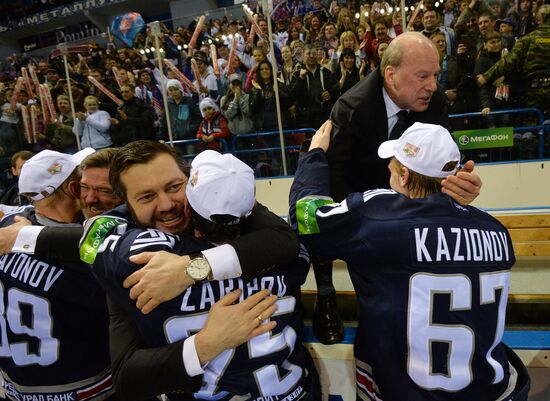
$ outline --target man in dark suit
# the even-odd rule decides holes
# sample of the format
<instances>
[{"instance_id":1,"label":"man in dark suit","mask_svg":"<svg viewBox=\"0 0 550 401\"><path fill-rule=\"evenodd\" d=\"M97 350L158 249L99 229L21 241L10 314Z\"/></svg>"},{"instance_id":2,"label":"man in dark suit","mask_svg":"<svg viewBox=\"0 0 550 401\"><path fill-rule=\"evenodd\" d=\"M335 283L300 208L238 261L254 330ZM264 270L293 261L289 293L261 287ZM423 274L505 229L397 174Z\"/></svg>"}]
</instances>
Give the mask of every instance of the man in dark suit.
<instances>
[{"instance_id":1,"label":"man in dark suit","mask_svg":"<svg viewBox=\"0 0 550 401\"><path fill-rule=\"evenodd\" d=\"M332 110L331 119L333 126L331 146L327 154L330 167L331 190L333 199L338 202L343 200L349 193L387 187L389 172L385 161L377 157L377 150L380 144L386 140L399 138L404 131L415 122L431 123L448 127L448 116L444 94L437 88L437 75L440 69L438 52L433 43L421 33L409 32L398 36L391 43L384 54L381 66L339 98ZM320 292L316 304L317 326L327 327L320 335L336 340L340 338L341 324L335 308L335 291L332 285L332 269L327 268L321 272L315 272ZM444 183L443 192L449 194L460 203L470 203L479 193L481 182L477 175L465 173L451 178ZM466 167L473 169L473 163L469 162Z\"/></svg>"}]
</instances>

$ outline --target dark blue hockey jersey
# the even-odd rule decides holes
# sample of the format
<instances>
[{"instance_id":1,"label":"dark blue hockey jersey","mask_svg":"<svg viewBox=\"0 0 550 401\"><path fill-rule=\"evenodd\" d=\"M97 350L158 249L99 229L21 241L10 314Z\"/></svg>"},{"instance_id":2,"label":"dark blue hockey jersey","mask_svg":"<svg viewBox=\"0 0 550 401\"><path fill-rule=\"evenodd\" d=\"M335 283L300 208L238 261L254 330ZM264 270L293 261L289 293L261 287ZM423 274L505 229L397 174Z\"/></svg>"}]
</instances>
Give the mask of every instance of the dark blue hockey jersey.
<instances>
[{"instance_id":1,"label":"dark blue hockey jersey","mask_svg":"<svg viewBox=\"0 0 550 401\"><path fill-rule=\"evenodd\" d=\"M306 154L300 161L291 191L291 217L293 225L311 255L329 259L338 258L346 261L359 302L360 312L355 348L358 399L393 401L448 400L495 400L506 391L510 376L508 360L502 343L511 267L515 261L511 240L507 231L496 219L474 207L460 205L444 194L438 193L422 199L412 199L390 190L377 190L351 194L342 203L336 204L326 197L329 193L329 173L324 151L314 150Z\"/></svg>"},{"instance_id":2,"label":"dark blue hockey jersey","mask_svg":"<svg viewBox=\"0 0 550 401\"><path fill-rule=\"evenodd\" d=\"M277 321L277 326L273 331L252 339L238 348L225 351L206 366L202 387L195 397L203 399L230 400L235 395L245 396L243 400L254 399L261 396L279 396L277 400L298 399L307 389L306 350L302 344L302 320L300 310L300 286L306 278L308 263L306 258L299 258L296 263L244 283L240 278L206 282L195 284L173 300L163 303L146 316L142 314L129 297L129 291L121 286L124 279L141 267L132 263L128 259L131 255L146 251L158 251L163 250L183 255L212 247L211 243L188 236L175 236L152 229L129 229L122 233L120 220L110 220L105 216L87 229L82 244L90 243L94 237L105 237L104 245L94 257L93 272L109 295L133 317L147 347L155 347L182 340L199 331L205 324L210 307L227 293L237 288L242 288L244 298L268 287L279 299L277 313L271 318ZM191 396L170 395L171 399L195 399ZM94 248L83 246L84 250ZM109 230L112 234L106 235Z\"/></svg>"},{"instance_id":3,"label":"dark blue hockey jersey","mask_svg":"<svg viewBox=\"0 0 550 401\"><path fill-rule=\"evenodd\" d=\"M0 256L0 365L6 396L13 400L61 401L80 400L100 401L113 394L110 366L108 334L109 321L104 292L93 277L86 264L62 265L46 260L38 260L31 255L14 253ZM25 209L22 214L38 226L34 209ZM13 214L2 220L1 227L13 223Z\"/></svg>"}]
</instances>

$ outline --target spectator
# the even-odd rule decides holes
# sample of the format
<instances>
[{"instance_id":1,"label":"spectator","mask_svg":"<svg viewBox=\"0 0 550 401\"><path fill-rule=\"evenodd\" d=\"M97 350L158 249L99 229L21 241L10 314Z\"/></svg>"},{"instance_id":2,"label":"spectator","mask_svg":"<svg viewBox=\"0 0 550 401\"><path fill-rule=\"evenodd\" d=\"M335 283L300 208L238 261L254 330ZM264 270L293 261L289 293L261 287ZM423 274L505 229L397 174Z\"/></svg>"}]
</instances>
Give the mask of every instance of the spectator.
<instances>
[{"instance_id":1,"label":"spectator","mask_svg":"<svg viewBox=\"0 0 550 401\"><path fill-rule=\"evenodd\" d=\"M321 35L321 27L322 27L320 18L316 15L312 15L310 22L310 25L307 33L305 42L309 44L310 44L318 40Z\"/></svg>"},{"instance_id":2,"label":"spectator","mask_svg":"<svg viewBox=\"0 0 550 401\"><path fill-rule=\"evenodd\" d=\"M275 95L273 87L273 72L271 63L264 61L259 64L258 71L258 81L252 81L253 88L249 96L250 106L250 111L253 117L254 127L255 131L270 131L278 129L277 112L275 101ZM282 110L286 105L286 101L288 97L284 85L279 84L279 93L281 101Z\"/></svg>"},{"instance_id":3,"label":"spectator","mask_svg":"<svg viewBox=\"0 0 550 401\"><path fill-rule=\"evenodd\" d=\"M362 45L368 60L371 64L372 68L372 61L375 57L376 51L378 44L384 42L388 44L391 42L391 38L388 35L388 26L386 20L383 18L378 18L374 24L374 37L372 31L369 31L366 33L364 42Z\"/></svg>"},{"instance_id":4,"label":"spectator","mask_svg":"<svg viewBox=\"0 0 550 401\"><path fill-rule=\"evenodd\" d=\"M203 119L199 125L196 137L201 140L206 144L206 148L214 150L220 150L221 146L218 140L222 138L228 140L231 134L229 130L227 120L221 113L217 104L211 98L206 98L201 101L199 106Z\"/></svg>"},{"instance_id":5,"label":"spectator","mask_svg":"<svg viewBox=\"0 0 550 401\"><path fill-rule=\"evenodd\" d=\"M505 77L501 76L496 78L490 85L486 85L478 89L478 93L482 110L481 113L484 116L488 116L491 111L507 108L509 93L509 86L506 85ZM493 31L487 33L484 37L485 44L476 61L474 73L477 76L486 72L501 58L502 50L501 37L498 32ZM506 122L500 118L500 125L506 125ZM490 118L491 124L494 127L494 119Z\"/></svg>"},{"instance_id":6,"label":"spectator","mask_svg":"<svg viewBox=\"0 0 550 401\"><path fill-rule=\"evenodd\" d=\"M112 146L112 140L109 131L111 124L111 118L107 112L99 109L99 103L97 97L89 95L85 98L84 105L86 112L77 112L75 115L76 118L74 123L73 132L81 138L81 146L85 148L89 147L98 150Z\"/></svg>"},{"instance_id":7,"label":"spectator","mask_svg":"<svg viewBox=\"0 0 550 401\"><path fill-rule=\"evenodd\" d=\"M519 70L519 74L524 83L525 88L529 88L526 94L526 99L528 107L537 107L543 111L547 111L550 107L550 86L547 85L549 79L548 62L549 47L547 38L550 37L550 5L542 5L537 12L537 18L540 23L537 29L517 41L511 52L501 59L491 68L483 74L477 76L477 84L482 85L492 82L498 77L506 73L511 73Z\"/></svg>"},{"instance_id":8,"label":"spectator","mask_svg":"<svg viewBox=\"0 0 550 401\"><path fill-rule=\"evenodd\" d=\"M453 30L442 25L440 15L434 10L426 10L423 15L422 20L424 28L422 32L426 37L430 38L436 31L440 31L444 33L445 37L446 45L446 53L449 55L455 54L456 50L455 49L455 35Z\"/></svg>"},{"instance_id":9,"label":"spectator","mask_svg":"<svg viewBox=\"0 0 550 401\"><path fill-rule=\"evenodd\" d=\"M267 61L267 56L263 48L255 47L252 51L253 62L253 66L249 70L246 75L245 90L249 94L252 88L252 80L258 81L258 67L261 62Z\"/></svg>"},{"instance_id":10,"label":"spectator","mask_svg":"<svg viewBox=\"0 0 550 401\"><path fill-rule=\"evenodd\" d=\"M287 87L291 86L295 77L295 74L299 66L299 63L293 59L292 54L292 50L290 46L283 46L281 50L282 65L281 66L281 73L284 82Z\"/></svg>"},{"instance_id":11,"label":"spectator","mask_svg":"<svg viewBox=\"0 0 550 401\"><path fill-rule=\"evenodd\" d=\"M253 129L252 117L249 108L249 96L242 88L242 77L238 74L233 74L229 76L229 91L221 100L221 108L223 116L225 116L228 122L228 127L231 133L235 135L243 134L251 132Z\"/></svg>"},{"instance_id":12,"label":"spectator","mask_svg":"<svg viewBox=\"0 0 550 401\"><path fill-rule=\"evenodd\" d=\"M352 16L350 10L346 7L342 7L338 13L337 26L337 34L339 38L344 32L349 31L355 32L355 26L352 21Z\"/></svg>"},{"instance_id":13,"label":"spectator","mask_svg":"<svg viewBox=\"0 0 550 401\"><path fill-rule=\"evenodd\" d=\"M355 64L358 70L361 66L362 62L361 53L359 49L359 43L356 36L354 32L350 31L345 31L340 35L340 39L339 44L337 51L333 54L332 59L332 66L331 71L334 72L338 69L342 54L345 49L349 49L354 52L355 56Z\"/></svg>"},{"instance_id":14,"label":"spectator","mask_svg":"<svg viewBox=\"0 0 550 401\"><path fill-rule=\"evenodd\" d=\"M514 21L510 18L505 18L496 21L495 26L496 30L501 34L502 47L507 49L508 51L512 49L515 43L516 39L514 35L515 25Z\"/></svg>"},{"instance_id":15,"label":"spectator","mask_svg":"<svg viewBox=\"0 0 550 401\"><path fill-rule=\"evenodd\" d=\"M46 124L45 137L47 144L49 144L51 149L59 151L59 152L72 154L78 152L76 140L72 130L74 124L69 97L65 95L59 95L57 98L57 103L59 114L57 120Z\"/></svg>"},{"instance_id":16,"label":"spectator","mask_svg":"<svg viewBox=\"0 0 550 401\"><path fill-rule=\"evenodd\" d=\"M12 206L21 206L30 204L30 199L26 197L19 194L19 190L18 181L21 171L22 167L26 161L30 159L35 154L33 152L26 150L22 150L12 155L11 160L11 171L12 175L16 180L12 187L5 192L0 200L0 204Z\"/></svg>"},{"instance_id":17,"label":"spectator","mask_svg":"<svg viewBox=\"0 0 550 401\"><path fill-rule=\"evenodd\" d=\"M10 101L13 95L13 89L6 89L0 97L1 106L0 127L0 157L11 157L16 152L23 149L23 137L18 126L21 120L20 115L17 109L21 107L17 103L14 109Z\"/></svg>"},{"instance_id":18,"label":"spectator","mask_svg":"<svg viewBox=\"0 0 550 401\"><path fill-rule=\"evenodd\" d=\"M195 87L199 94L199 99L203 99L207 97L210 97L214 99L218 98L218 87L217 80L215 76L212 72L209 66L208 62L208 58L204 52L199 50L193 53L193 58L196 62L197 68L200 75L200 85L196 76L193 82Z\"/></svg>"},{"instance_id":19,"label":"spectator","mask_svg":"<svg viewBox=\"0 0 550 401\"><path fill-rule=\"evenodd\" d=\"M332 83L330 91L331 98L335 100L339 98L344 93L358 82L361 78L359 71L356 65L356 56L352 49L344 49L340 56L339 67L332 76Z\"/></svg>"},{"instance_id":20,"label":"spectator","mask_svg":"<svg viewBox=\"0 0 550 401\"><path fill-rule=\"evenodd\" d=\"M327 22L322 29L322 34L319 39L319 43L320 42L324 50L328 53L329 57L333 57L332 56L338 47L339 43L338 38L336 26L333 22Z\"/></svg>"},{"instance_id":21,"label":"spectator","mask_svg":"<svg viewBox=\"0 0 550 401\"><path fill-rule=\"evenodd\" d=\"M328 118L333 102L329 91L331 80L331 74L329 70L320 66L317 60L315 47L308 45L305 50L304 55L304 66L300 70L293 89L293 96L297 103L299 120L299 124L303 127L317 127Z\"/></svg>"},{"instance_id":22,"label":"spectator","mask_svg":"<svg viewBox=\"0 0 550 401\"><path fill-rule=\"evenodd\" d=\"M168 101L168 111L173 140L184 140L195 139L198 127L201 120L201 115L198 108L196 97L184 96L183 88L180 82L174 78L167 81ZM166 114L165 112L160 120L160 138L164 140L168 140L168 129L166 121ZM194 145L189 144L182 146L183 154L195 154L196 150Z\"/></svg>"},{"instance_id":23,"label":"spectator","mask_svg":"<svg viewBox=\"0 0 550 401\"><path fill-rule=\"evenodd\" d=\"M533 1L529 0L515 0L515 6L512 10L509 15L515 23L516 30L515 31L515 37L521 37L533 31L536 27L536 22L534 17L533 6Z\"/></svg>"},{"instance_id":24,"label":"spectator","mask_svg":"<svg viewBox=\"0 0 550 401\"><path fill-rule=\"evenodd\" d=\"M93 95L97 98L101 106L101 109L107 111L111 117L116 115L117 106L111 98L101 91L97 89L95 85L89 83L88 90L88 94ZM101 68L90 68L90 76L97 80L101 84L108 87L109 90L115 94L119 94L119 89L108 85L105 80L105 71Z\"/></svg>"},{"instance_id":25,"label":"spectator","mask_svg":"<svg viewBox=\"0 0 550 401\"><path fill-rule=\"evenodd\" d=\"M111 118L111 123L112 127L111 134L114 146L122 146L129 142L142 139L147 139L156 140L156 137L153 125L153 115L151 109L146 106L145 103L134 97L135 89L130 85L123 85L121 89L123 104L117 108L117 118Z\"/></svg>"}]
</instances>

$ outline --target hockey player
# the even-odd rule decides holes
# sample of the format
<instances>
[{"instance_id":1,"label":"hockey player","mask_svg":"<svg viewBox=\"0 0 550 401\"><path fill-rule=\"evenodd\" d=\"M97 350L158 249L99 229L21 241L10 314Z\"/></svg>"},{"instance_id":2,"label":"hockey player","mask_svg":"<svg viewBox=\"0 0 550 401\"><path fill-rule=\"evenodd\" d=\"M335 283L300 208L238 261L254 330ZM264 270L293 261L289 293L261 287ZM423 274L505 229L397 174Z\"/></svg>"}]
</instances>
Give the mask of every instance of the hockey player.
<instances>
[{"instance_id":1,"label":"hockey player","mask_svg":"<svg viewBox=\"0 0 550 401\"><path fill-rule=\"evenodd\" d=\"M400 139L383 142L378 149L380 158L391 158L389 165L391 190L381 189L352 194L339 204L330 200L329 170L325 153L329 145L331 122L326 122L314 136L310 149L300 161L291 191L290 201L292 223L310 254L325 258L338 258L346 261L359 300L360 314L354 351L356 360L357 394L358 400L504 400L527 400L529 379L525 368L517 356L502 343L511 267L515 261L511 240L507 231L496 219L474 207L460 205L441 191L441 180L458 172L460 153L450 134L441 126L417 123L407 129Z\"/></svg>"}]
</instances>

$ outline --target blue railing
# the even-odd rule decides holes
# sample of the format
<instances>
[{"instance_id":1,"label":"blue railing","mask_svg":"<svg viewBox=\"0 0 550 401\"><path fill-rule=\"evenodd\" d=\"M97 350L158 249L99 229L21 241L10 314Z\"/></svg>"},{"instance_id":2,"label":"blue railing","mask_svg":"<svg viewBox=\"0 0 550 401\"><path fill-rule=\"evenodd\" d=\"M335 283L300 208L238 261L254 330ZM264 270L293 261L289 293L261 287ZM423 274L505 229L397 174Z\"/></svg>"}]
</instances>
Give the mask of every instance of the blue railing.
<instances>
[{"instance_id":1,"label":"blue railing","mask_svg":"<svg viewBox=\"0 0 550 401\"><path fill-rule=\"evenodd\" d=\"M229 152L242 159L254 169L259 161L274 165L274 173L283 171L280 153L280 146L279 131L268 131L234 135L229 143L224 138L217 141L220 145L220 152L225 153ZM548 151L545 151L545 133L550 133L550 124L544 124L544 115L538 108L520 108L516 109L491 111L488 116L524 114L530 114L536 117L537 125L518 127L513 127L514 134L531 131L536 134L532 144L536 144L537 154L533 154L529 159L550 157L550 144ZM301 128L297 129L284 130L283 134L285 142L285 150L288 161L287 170L289 174L293 173L292 169L296 164L291 155L297 154L301 146L301 140L307 137L311 137L315 132L315 128ZM172 143L182 150L185 159L192 159L200 149L201 144L206 147L206 142L196 139L176 140ZM507 161L525 159L525 157L514 157L511 152L514 148L519 149L519 153L523 155L521 151L522 143L520 142L512 148L503 148L483 149L483 151L499 152L508 152ZM478 118L487 118L479 112L455 114L449 115L450 120Z\"/></svg>"},{"instance_id":2,"label":"blue railing","mask_svg":"<svg viewBox=\"0 0 550 401\"><path fill-rule=\"evenodd\" d=\"M199 139L191 139L187 140L182 140L166 141L167 144L173 144L177 148L182 148L182 155L184 159L189 160L193 159L197 155L198 151L202 150L207 149L209 144ZM220 148L217 150L221 153L226 153L230 150L227 141L223 138L219 138L221 139L217 139L212 143L216 143L220 145ZM188 149L194 149L194 151L190 152L185 151Z\"/></svg>"},{"instance_id":3,"label":"blue railing","mask_svg":"<svg viewBox=\"0 0 550 401\"><path fill-rule=\"evenodd\" d=\"M513 127L514 133L533 131L537 131L538 147L537 145L538 153L538 159L544 159L544 144L545 140L544 135L545 132L550 132L550 124L544 124L544 113L540 110L536 108L519 108L517 109L498 110L490 112L488 116L484 116L479 112L475 112L449 115L449 119L482 118L486 118L490 116L503 115L526 114L536 115L537 121L537 125L520 127Z\"/></svg>"}]
</instances>

